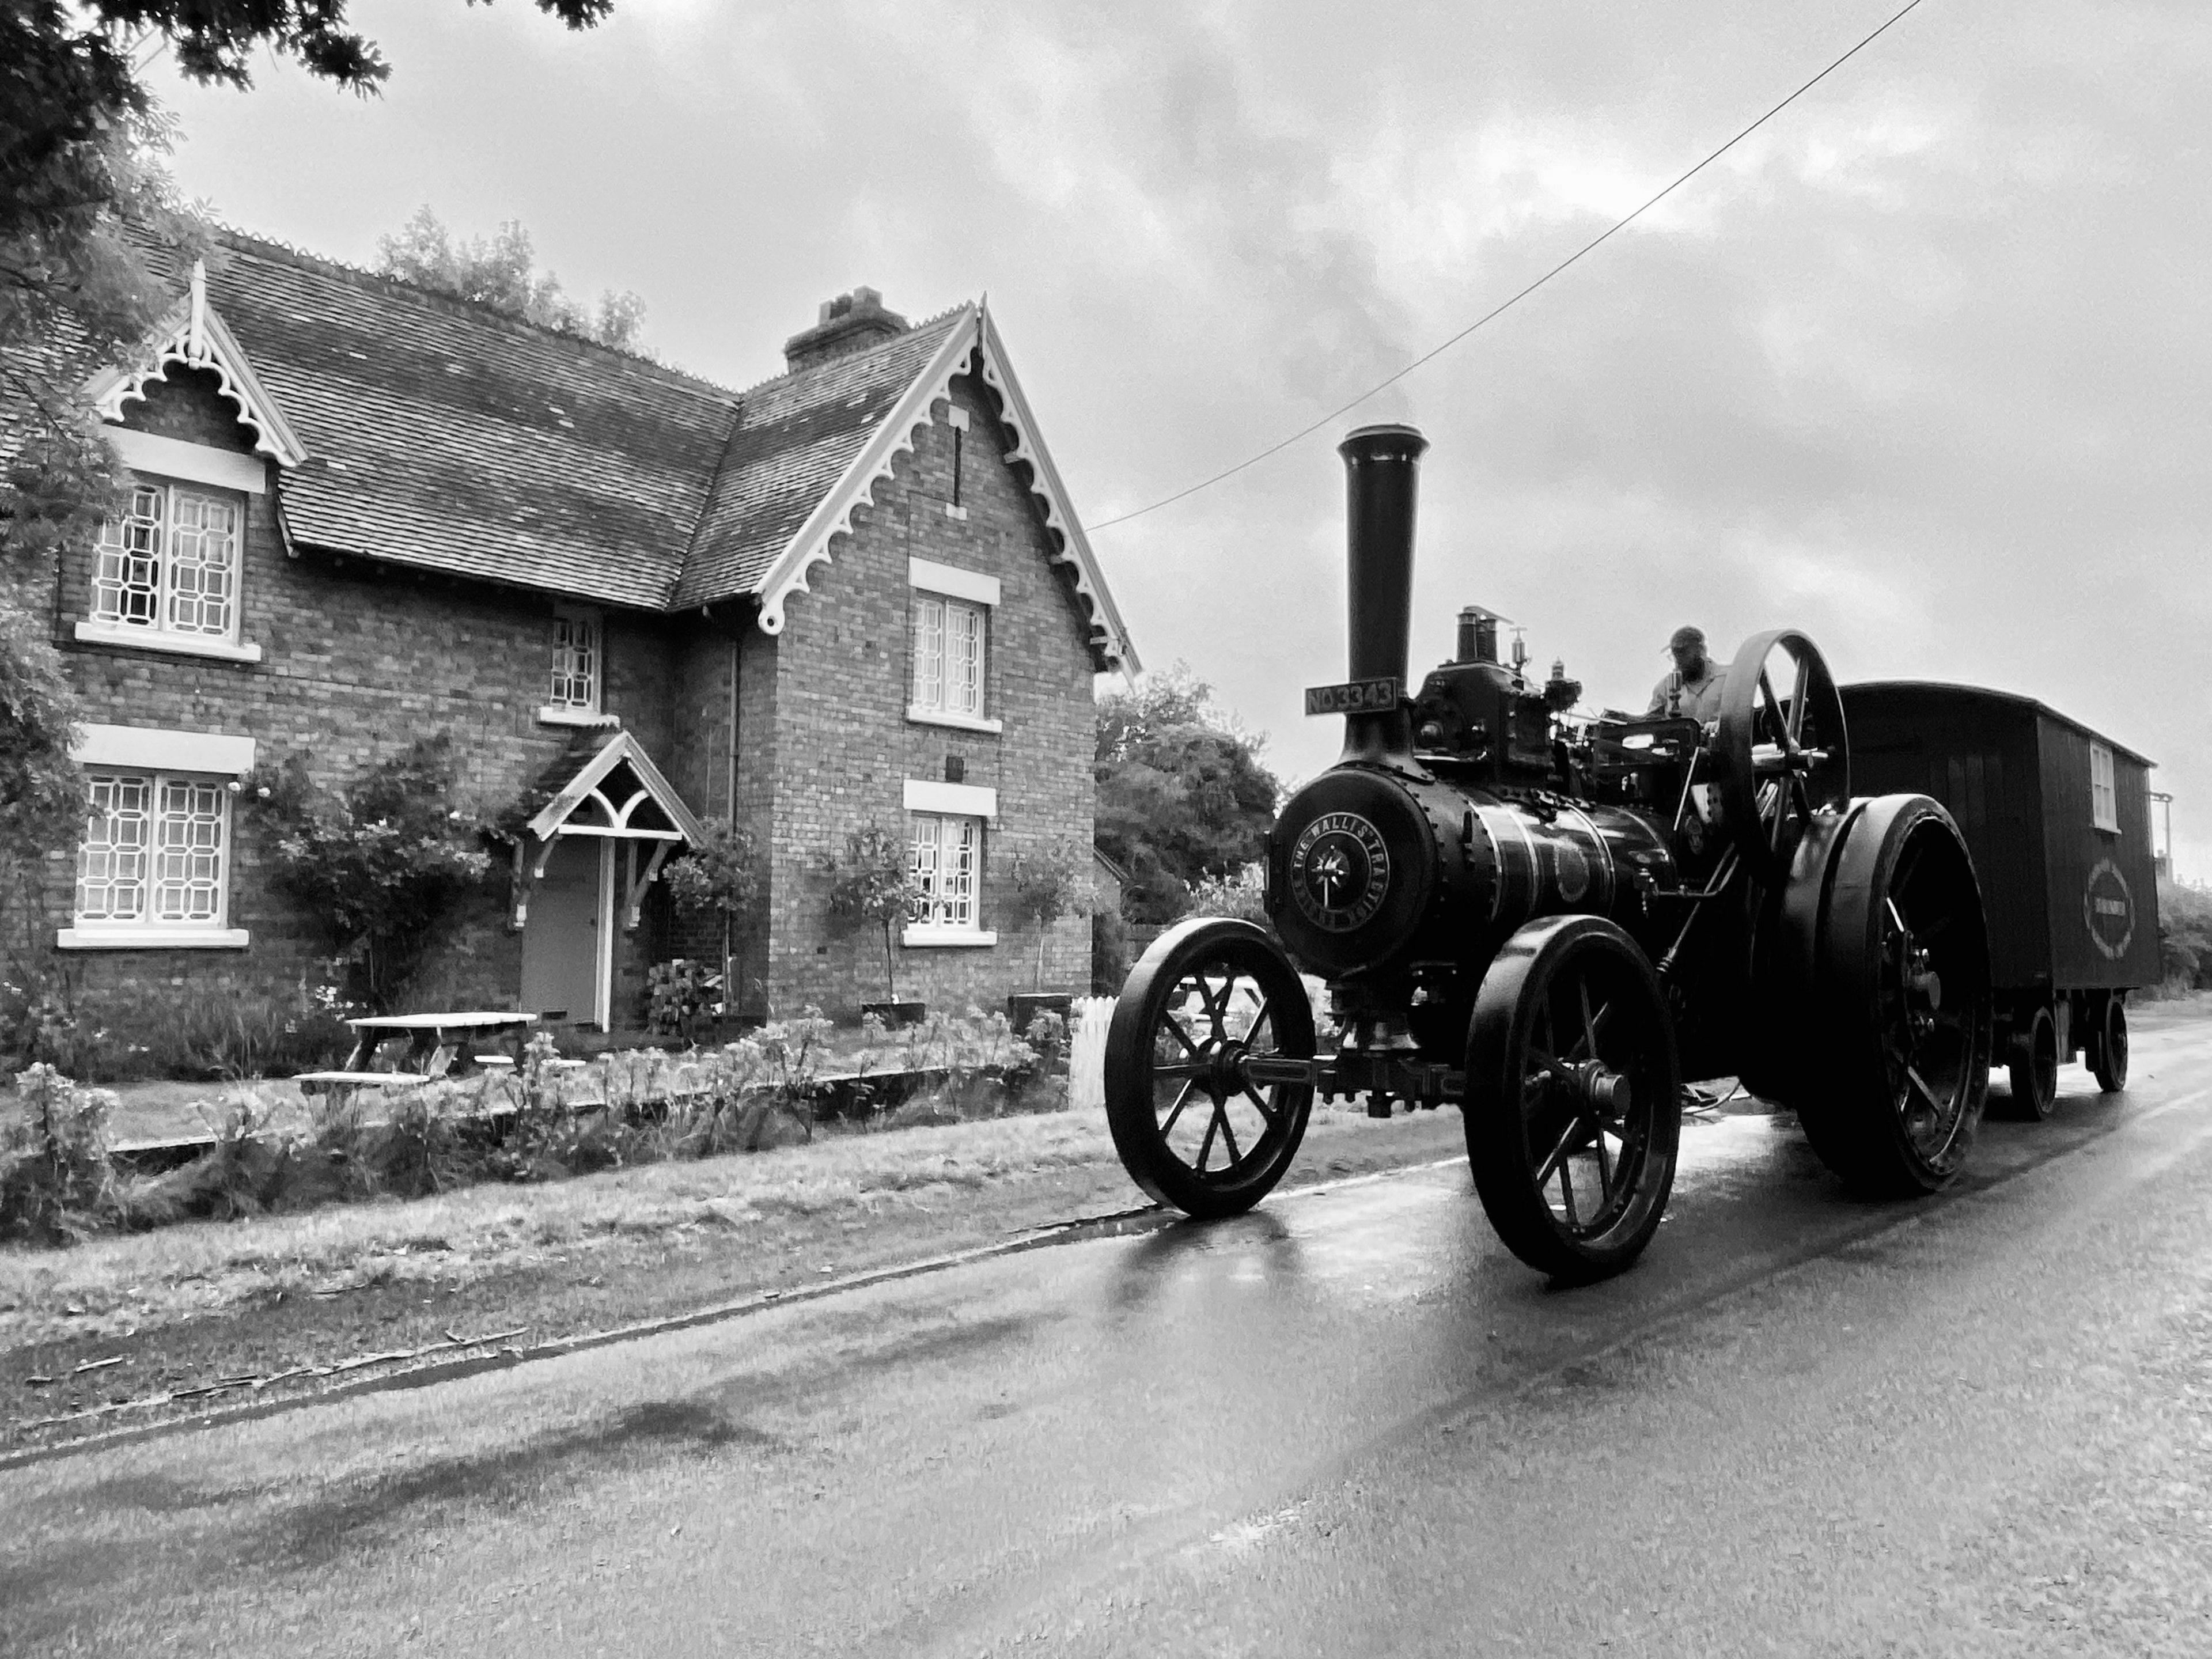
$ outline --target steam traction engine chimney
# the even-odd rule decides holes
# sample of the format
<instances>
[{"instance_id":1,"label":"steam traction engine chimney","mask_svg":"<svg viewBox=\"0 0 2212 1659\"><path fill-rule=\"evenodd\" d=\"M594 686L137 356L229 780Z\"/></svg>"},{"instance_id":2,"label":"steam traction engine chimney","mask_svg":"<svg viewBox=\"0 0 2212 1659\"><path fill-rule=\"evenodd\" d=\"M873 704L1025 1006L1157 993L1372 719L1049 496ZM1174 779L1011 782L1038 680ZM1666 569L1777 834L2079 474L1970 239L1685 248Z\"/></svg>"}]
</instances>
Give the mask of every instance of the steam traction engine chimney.
<instances>
[{"instance_id":1,"label":"steam traction engine chimney","mask_svg":"<svg viewBox=\"0 0 2212 1659\"><path fill-rule=\"evenodd\" d=\"M1354 683L1387 678L1396 680L1399 694L1390 708L1347 714L1345 748L1339 763L1412 763L1410 711L1403 698L1407 666L1419 459L1428 446L1425 437L1409 425L1383 424L1355 429L1338 447L1346 468L1348 560L1348 678Z\"/></svg>"}]
</instances>

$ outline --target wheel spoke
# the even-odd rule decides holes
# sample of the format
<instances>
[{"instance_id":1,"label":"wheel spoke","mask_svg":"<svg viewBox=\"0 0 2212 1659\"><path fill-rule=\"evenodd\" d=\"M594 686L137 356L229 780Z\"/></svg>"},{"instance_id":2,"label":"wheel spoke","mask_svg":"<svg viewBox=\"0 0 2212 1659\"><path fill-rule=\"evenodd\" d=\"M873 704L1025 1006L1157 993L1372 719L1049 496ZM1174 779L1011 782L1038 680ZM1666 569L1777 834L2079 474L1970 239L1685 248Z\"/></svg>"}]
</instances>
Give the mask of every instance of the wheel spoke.
<instances>
[{"instance_id":1,"label":"wheel spoke","mask_svg":"<svg viewBox=\"0 0 2212 1659\"><path fill-rule=\"evenodd\" d=\"M1762 663L1758 682L1759 690L1765 696L1763 711L1768 728L1776 735L1786 753L1790 746L1788 729L1765 667Z\"/></svg>"},{"instance_id":2,"label":"wheel spoke","mask_svg":"<svg viewBox=\"0 0 2212 1659\"><path fill-rule=\"evenodd\" d=\"M1209 1015L1216 1037L1225 1037L1228 1006L1238 982L1237 975L1232 973L1224 976L1216 994L1208 997L1201 988L1200 999Z\"/></svg>"},{"instance_id":3,"label":"wheel spoke","mask_svg":"<svg viewBox=\"0 0 2212 1659\"><path fill-rule=\"evenodd\" d=\"M1212 1115L1209 1118L1206 1129L1193 1167L1195 1172L1202 1176L1206 1173L1207 1159L1212 1146L1216 1131L1223 1121L1221 1103L1216 1100Z\"/></svg>"},{"instance_id":4,"label":"wheel spoke","mask_svg":"<svg viewBox=\"0 0 2212 1659\"><path fill-rule=\"evenodd\" d=\"M1579 1228L1580 1218L1575 1200L1571 1169L1563 1160L1558 1166L1558 1174L1561 1189L1567 1223L1571 1228Z\"/></svg>"},{"instance_id":5,"label":"wheel spoke","mask_svg":"<svg viewBox=\"0 0 2212 1659\"><path fill-rule=\"evenodd\" d=\"M1787 725L1791 747L1796 748L1801 738L1810 679L1811 657L1808 653L1796 657L1796 676Z\"/></svg>"},{"instance_id":6,"label":"wheel spoke","mask_svg":"<svg viewBox=\"0 0 2212 1659\"><path fill-rule=\"evenodd\" d=\"M1271 1127L1279 1121L1278 1110L1249 1082L1244 1085L1243 1092L1253 1103Z\"/></svg>"},{"instance_id":7,"label":"wheel spoke","mask_svg":"<svg viewBox=\"0 0 2212 1659\"><path fill-rule=\"evenodd\" d=\"M1546 1185L1555 1172L1564 1174L1565 1164L1577 1130L1582 1127L1582 1119L1571 1119L1550 1152L1539 1167L1537 1184L1540 1188Z\"/></svg>"},{"instance_id":8,"label":"wheel spoke","mask_svg":"<svg viewBox=\"0 0 2212 1659\"><path fill-rule=\"evenodd\" d=\"M1196 1089L1196 1078L1186 1081L1174 1101L1167 1118L1161 1125L1158 1131L1160 1139L1164 1142Z\"/></svg>"},{"instance_id":9,"label":"wheel spoke","mask_svg":"<svg viewBox=\"0 0 2212 1659\"><path fill-rule=\"evenodd\" d=\"M1581 1018L1582 1037L1568 1057L1571 1060L1578 1053L1589 1060L1596 1058L1596 1030L1591 1008L1587 976L1577 979L1577 987Z\"/></svg>"},{"instance_id":10,"label":"wheel spoke","mask_svg":"<svg viewBox=\"0 0 2212 1659\"><path fill-rule=\"evenodd\" d=\"M1911 1083L1926 1100L1930 1109L1940 1117L1946 1108L1915 1066L1908 1063L1904 1070Z\"/></svg>"},{"instance_id":11,"label":"wheel spoke","mask_svg":"<svg viewBox=\"0 0 2212 1659\"><path fill-rule=\"evenodd\" d=\"M1181 1078L1194 1078L1208 1073L1212 1070L1211 1064L1202 1061L1185 1062L1178 1061L1167 1064L1154 1063L1152 1073L1155 1081Z\"/></svg>"},{"instance_id":12,"label":"wheel spoke","mask_svg":"<svg viewBox=\"0 0 2212 1659\"><path fill-rule=\"evenodd\" d=\"M1172 1033L1195 1062L1204 1066L1209 1063L1203 1050L1194 1043L1184 1031L1182 1023L1171 1013L1163 1018L1163 1027Z\"/></svg>"},{"instance_id":13,"label":"wheel spoke","mask_svg":"<svg viewBox=\"0 0 2212 1659\"><path fill-rule=\"evenodd\" d=\"M1228 1111L1228 1101L1225 1097L1216 1103L1216 1109L1222 1136L1229 1154L1229 1168L1242 1161L1242 1154L1238 1147Z\"/></svg>"},{"instance_id":14,"label":"wheel spoke","mask_svg":"<svg viewBox=\"0 0 2212 1659\"><path fill-rule=\"evenodd\" d=\"M1272 999L1262 994L1260 997L1256 1012L1244 1039L1249 1050L1261 1048L1260 1031L1272 1016Z\"/></svg>"}]
</instances>

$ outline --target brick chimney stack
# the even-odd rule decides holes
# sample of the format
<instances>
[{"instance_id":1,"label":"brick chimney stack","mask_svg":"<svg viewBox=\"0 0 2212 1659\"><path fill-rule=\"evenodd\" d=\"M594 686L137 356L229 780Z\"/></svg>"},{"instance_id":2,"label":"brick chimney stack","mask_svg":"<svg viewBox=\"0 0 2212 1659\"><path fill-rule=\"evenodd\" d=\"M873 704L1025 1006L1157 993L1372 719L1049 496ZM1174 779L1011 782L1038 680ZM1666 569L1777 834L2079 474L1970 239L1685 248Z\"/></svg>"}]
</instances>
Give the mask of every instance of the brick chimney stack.
<instances>
[{"instance_id":1,"label":"brick chimney stack","mask_svg":"<svg viewBox=\"0 0 2212 1659\"><path fill-rule=\"evenodd\" d=\"M794 372L865 349L908 330L909 325L903 316L884 308L880 294L872 288L860 287L822 304L817 325L787 339L784 347L788 371Z\"/></svg>"}]
</instances>

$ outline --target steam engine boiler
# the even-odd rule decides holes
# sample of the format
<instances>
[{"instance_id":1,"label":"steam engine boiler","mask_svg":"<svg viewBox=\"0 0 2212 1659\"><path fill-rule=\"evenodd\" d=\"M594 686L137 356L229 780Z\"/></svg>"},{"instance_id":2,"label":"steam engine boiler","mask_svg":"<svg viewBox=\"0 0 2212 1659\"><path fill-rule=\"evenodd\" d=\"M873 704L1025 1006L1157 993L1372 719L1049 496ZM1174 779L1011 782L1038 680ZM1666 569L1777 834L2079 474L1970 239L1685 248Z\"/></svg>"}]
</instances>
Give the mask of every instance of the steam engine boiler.
<instances>
[{"instance_id":1,"label":"steam engine boiler","mask_svg":"<svg viewBox=\"0 0 2212 1659\"><path fill-rule=\"evenodd\" d=\"M1954 1178L1975 1135L1986 1089L1993 1019L1982 900L1963 839L1942 805L1921 794L1852 798L1842 702L1818 649L1790 629L1753 635L1729 663L1718 720L1582 714L1562 664L1540 684L1498 657L1493 617L1464 611L1454 658L1407 688L1418 465L1427 442L1414 428L1387 424L1353 431L1339 447L1348 473L1349 678L1307 692L1307 713L1344 716L1341 757L1286 801L1266 842L1266 926L1220 917L1188 920L1160 936L1132 971L1116 1004L1105 1060L1108 1112L1119 1156L1146 1191L1197 1218L1241 1212L1273 1189L1294 1157L1316 1094L1363 1097L1370 1113L1457 1104L1480 1200L1505 1243L1532 1267L1564 1279L1598 1278L1629 1265L1654 1235L1672 1189L1683 1080L1729 1076L1797 1110L1820 1157L1856 1189L1895 1194L1935 1190ZM1300 973L1327 982L1328 1006L1317 1014Z\"/></svg>"}]
</instances>

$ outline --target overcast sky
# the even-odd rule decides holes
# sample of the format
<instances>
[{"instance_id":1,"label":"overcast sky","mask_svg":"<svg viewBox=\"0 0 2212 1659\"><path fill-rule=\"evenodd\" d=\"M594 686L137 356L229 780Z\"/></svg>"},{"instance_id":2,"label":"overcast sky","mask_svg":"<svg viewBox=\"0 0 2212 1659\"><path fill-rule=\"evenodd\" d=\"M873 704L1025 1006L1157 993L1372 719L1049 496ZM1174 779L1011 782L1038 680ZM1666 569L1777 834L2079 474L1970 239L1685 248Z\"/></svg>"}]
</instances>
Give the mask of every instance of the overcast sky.
<instances>
[{"instance_id":1,"label":"overcast sky","mask_svg":"<svg viewBox=\"0 0 2212 1659\"><path fill-rule=\"evenodd\" d=\"M1481 602L1522 623L1539 665L1562 655L1593 702L1641 707L1677 623L1701 623L1723 654L1757 629L1804 628L1844 679L1908 676L1980 683L2033 695L2160 762L2183 874L2212 877L2212 590L2203 540L2212 510L2212 341L2205 295L2212 263L2212 10L2199 1L1930 0L1741 148L1527 302L1328 430L1190 500L1097 534L1093 542L1146 664L1188 660L1297 777L1333 759L1340 722L1302 720L1300 689L1343 675L1341 428L1407 418L1426 431L1413 671L1448 655L1456 607ZM1903 0L1531 0L1509 4L939 4L619 0L609 26L573 36L527 5L356 0L355 15L395 64L385 96L361 101L271 64L246 96L164 81L184 128L179 181L234 225L359 264L422 203L464 234L520 217L572 294L627 287L647 301L647 339L668 362L737 388L780 371L780 346L830 295L865 283L915 319L986 292L1079 512L1093 523L1145 505L1272 443L1429 349L1635 205L1876 26Z\"/></svg>"}]
</instances>

